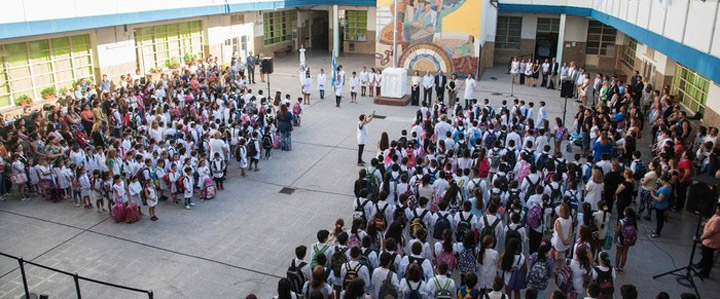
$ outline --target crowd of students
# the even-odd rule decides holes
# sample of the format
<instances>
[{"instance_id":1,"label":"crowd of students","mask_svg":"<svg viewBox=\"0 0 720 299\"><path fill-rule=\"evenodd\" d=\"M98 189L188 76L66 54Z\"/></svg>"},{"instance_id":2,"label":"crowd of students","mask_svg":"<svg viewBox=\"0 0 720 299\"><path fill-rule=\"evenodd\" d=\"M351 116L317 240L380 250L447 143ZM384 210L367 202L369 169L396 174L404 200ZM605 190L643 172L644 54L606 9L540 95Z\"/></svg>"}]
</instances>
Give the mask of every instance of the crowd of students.
<instances>
[{"instance_id":1,"label":"crowd of students","mask_svg":"<svg viewBox=\"0 0 720 299\"><path fill-rule=\"evenodd\" d=\"M68 198L76 205L102 213L109 211L116 221L137 222L146 206L151 220L158 220L155 209L160 201L172 201L189 210L196 205L195 200L201 201L213 198L218 190L223 190L225 176L238 170L227 167L231 159L237 160L242 177L249 171L259 171L260 159L272 159L272 149L292 150L291 132L300 122L304 108L301 98L293 101L288 93L284 98L279 91L272 97L264 96L262 90L253 91L246 76L253 78L254 68L241 67L234 61L231 67L222 69L216 58L211 56L196 63L191 63L169 73L142 76L139 70L133 75L123 75L120 82L112 82L105 77L97 85L83 79L70 94L62 95L54 106L46 105L42 111L25 110L20 117L8 120L0 119L0 165L5 166L0 173L0 200L5 200L4 194L11 183L23 202L36 195L56 203Z\"/></svg>"},{"instance_id":2,"label":"crowd of students","mask_svg":"<svg viewBox=\"0 0 720 299\"><path fill-rule=\"evenodd\" d=\"M613 298L618 288L623 299L637 298L637 291L633 285L615 286L616 277L624 272L630 250L638 240L638 221L650 221L654 210L656 229L649 234L653 239L661 236L671 205L679 211L684 208L688 185L697 173L719 177L717 129L701 127L695 135L685 113L674 105L668 89L617 88L618 79L613 77L607 85L614 86L612 94L600 100L592 107L580 106L572 126L566 126L560 118L549 120L542 100L536 112L533 102L517 100L492 108L488 99L481 101L468 98L464 107L457 99L449 108L439 97L433 105L423 102L410 129L401 131L398 138L391 141L387 132L381 135L377 154L366 168L360 169L354 186L353 215L347 228L343 219L338 219L333 229L317 231L317 241L308 246L298 246L286 277L278 283L279 298L458 298ZM650 140L652 155L642 155L639 145L643 137ZM680 298L694 298L692 294L683 294ZM367 122L361 118L360 129Z\"/></svg>"}]
</instances>

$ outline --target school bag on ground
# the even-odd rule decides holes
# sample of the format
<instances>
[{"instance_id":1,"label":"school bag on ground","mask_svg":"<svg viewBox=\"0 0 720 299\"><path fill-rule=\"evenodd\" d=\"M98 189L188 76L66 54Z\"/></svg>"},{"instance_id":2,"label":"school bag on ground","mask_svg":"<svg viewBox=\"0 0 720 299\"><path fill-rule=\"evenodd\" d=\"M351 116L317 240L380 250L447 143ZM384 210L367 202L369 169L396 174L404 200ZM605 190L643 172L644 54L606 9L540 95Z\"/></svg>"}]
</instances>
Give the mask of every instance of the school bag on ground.
<instances>
[{"instance_id":1,"label":"school bag on ground","mask_svg":"<svg viewBox=\"0 0 720 299\"><path fill-rule=\"evenodd\" d=\"M288 269L286 275L287 278L290 282L292 291L296 293L300 293L305 282L307 278L305 278L301 270L308 263L301 262L298 266L293 258L291 265Z\"/></svg>"},{"instance_id":2,"label":"school bag on ground","mask_svg":"<svg viewBox=\"0 0 720 299\"><path fill-rule=\"evenodd\" d=\"M417 210L413 210L413 214L414 216L412 220L410 222L410 234L413 238L417 238L419 236L423 234L427 234L427 229L426 225L423 220L425 216L429 211L429 210L425 209L419 216L417 214Z\"/></svg>"},{"instance_id":3,"label":"school bag on ground","mask_svg":"<svg viewBox=\"0 0 720 299\"><path fill-rule=\"evenodd\" d=\"M450 229L451 227L450 222L448 218L451 215L447 214L441 215L440 213L438 216L438 220L436 222L434 227L433 238L437 240L442 240L443 238L443 231L446 229Z\"/></svg>"},{"instance_id":4,"label":"school bag on ground","mask_svg":"<svg viewBox=\"0 0 720 299\"><path fill-rule=\"evenodd\" d=\"M350 267L350 263L349 262L345 264L346 272L345 278L343 282L344 289L347 289L351 281L356 278L359 277L359 271L360 269L363 265L359 263L354 267Z\"/></svg>"},{"instance_id":5,"label":"school bag on ground","mask_svg":"<svg viewBox=\"0 0 720 299\"><path fill-rule=\"evenodd\" d=\"M453 299L452 292L449 288L451 278L448 278L445 283L442 287L436 277L432 280L435 285L436 289L435 288L435 293L433 294L435 299Z\"/></svg>"},{"instance_id":6,"label":"school bag on ground","mask_svg":"<svg viewBox=\"0 0 720 299\"><path fill-rule=\"evenodd\" d=\"M465 220L462 212L458 215L460 216L460 220L458 224L456 234L456 238L457 242L463 242L464 238L467 233L467 232L472 230L472 226L470 222L472 219L474 215L470 214L468 218L466 219Z\"/></svg>"},{"instance_id":7,"label":"school bag on ground","mask_svg":"<svg viewBox=\"0 0 720 299\"><path fill-rule=\"evenodd\" d=\"M330 265L335 277L339 279L341 274L341 269L344 264L348 262L347 255L346 257L346 252L349 248L342 248L336 247L334 252L332 256L331 255Z\"/></svg>"},{"instance_id":8,"label":"school bag on ground","mask_svg":"<svg viewBox=\"0 0 720 299\"><path fill-rule=\"evenodd\" d=\"M481 240L485 240L483 239L487 236L491 236L494 238L493 239L497 240L495 233L495 230L497 226L501 221L500 217L496 217L495 221L491 224L489 224L487 216L484 217L481 218L483 218L484 226L481 232L480 239Z\"/></svg>"},{"instance_id":9,"label":"school bag on ground","mask_svg":"<svg viewBox=\"0 0 720 299\"><path fill-rule=\"evenodd\" d=\"M214 183L212 179L208 178L207 177L204 181L203 192L203 196L205 200L213 199L216 194L217 191Z\"/></svg>"},{"instance_id":10,"label":"school bag on ground","mask_svg":"<svg viewBox=\"0 0 720 299\"><path fill-rule=\"evenodd\" d=\"M385 279L380 287L378 295L379 299L398 299L398 292L396 286L392 283L392 279L393 271L388 271L388 273Z\"/></svg>"}]
</instances>

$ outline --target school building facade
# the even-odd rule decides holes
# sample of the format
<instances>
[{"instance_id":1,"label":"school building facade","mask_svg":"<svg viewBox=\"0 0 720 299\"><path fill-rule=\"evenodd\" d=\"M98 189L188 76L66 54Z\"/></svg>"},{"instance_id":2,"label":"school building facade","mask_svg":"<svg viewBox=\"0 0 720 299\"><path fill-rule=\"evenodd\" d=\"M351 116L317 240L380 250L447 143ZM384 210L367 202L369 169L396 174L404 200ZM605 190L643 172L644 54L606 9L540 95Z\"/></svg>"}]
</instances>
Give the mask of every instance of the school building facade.
<instances>
[{"instance_id":1,"label":"school building facade","mask_svg":"<svg viewBox=\"0 0 720 299\"><path fill-rule=\"evenodd\" d=\"M657 88L668 85L678 101L688 110L701 112L706 122L720 126L720 30L719 26L720 6L717 1L687 0L575 0L244 0L122 0L95 1L87 0L6 0L0 20L0 111L12 109L28 99L38 103L73 86L79 80L85 78L98 82L103 74L114 80L125 74L134 74L137 69L144 73L172 68L185 61L196 60L211 55L227 66L233 57L244 57L251 51L266 56L277 56L295 52L301 45L312 50L332 51L335 28L339 28L337 44L341 53L374 54L376 67L391 67L395 58L399 66L413 70L481 75L486 68L505 67L513 56L537 59L557 56L561 62L573 61L586 68L629 77L636 69ZM398 45L396 58L392 47L395 37ZM334 24L333 11L337 11L338 24Z\"/></svg>"}]
</instances>

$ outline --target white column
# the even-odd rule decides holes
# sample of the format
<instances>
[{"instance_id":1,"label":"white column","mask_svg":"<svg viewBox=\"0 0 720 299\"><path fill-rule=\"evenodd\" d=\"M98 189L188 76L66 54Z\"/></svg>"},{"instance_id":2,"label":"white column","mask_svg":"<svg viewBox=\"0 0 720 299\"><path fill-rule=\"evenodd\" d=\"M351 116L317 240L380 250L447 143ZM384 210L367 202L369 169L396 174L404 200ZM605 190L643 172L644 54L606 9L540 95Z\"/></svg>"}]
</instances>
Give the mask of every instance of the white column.
<instances>
[{"instance_id":1,"label":"white column","mask_svg":"<svg viewBox=\"0 0 720 299\"><path fill-rule=\"evenodd\" d=\"M558 40L556 55L557 63L562 66L562 59L564 46L567 15L565 14L561 14L560 17Z\"/></svg>"},{"instance_id":2,"label":"white column","mask_svg":"<svg viewBox=\"0 0 720 299\"><path fill-rule=\"evenodd\" d=\"M340 44L339 37L339 30L341 30L340 25L339 27L338 7L337 5L333 5L332 9L333 9L332 13L333 31L333 53L334 57L339 57L339 46L340 48L339 42Z\"/></svg>"},{"instance_id":3,"label":"white column","mask_svg":"<svg viewBox=\"0 0 720 299\"><path fill-rule=\"evenodd\" d=\"M398 30L397 32L398 16L398 8L397 10L398 1L394 0L394 4L393 25L394 28L393 33L393 45L392 49L393 63L393 68L397 68L397 36Z\"/></svg>"}]
</instances>

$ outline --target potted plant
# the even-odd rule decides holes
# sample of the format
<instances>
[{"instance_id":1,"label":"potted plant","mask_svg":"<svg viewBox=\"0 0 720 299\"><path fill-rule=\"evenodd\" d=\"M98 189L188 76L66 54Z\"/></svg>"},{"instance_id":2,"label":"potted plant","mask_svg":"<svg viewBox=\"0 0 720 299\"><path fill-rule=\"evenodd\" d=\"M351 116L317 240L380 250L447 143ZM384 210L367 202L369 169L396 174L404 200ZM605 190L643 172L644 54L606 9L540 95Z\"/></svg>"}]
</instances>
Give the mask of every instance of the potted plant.
<instances>
[{"instance_id":1,"label":"potted plant","mask_svg":"<svg viewBox=\"0 0 720 299\"><path fill-rule=\"evenodd\" d=\"M177 69L179 66L179 59L176 57L174 57L170 59L165 61L165 67L169 69Z\"/></svg>"},{"instance_id":2,"label":"potted plant","mask_svg":"<svg viewBox=\"0 0 720 299\"><path fill-rule=\"evenodd\" d=\"M28 95L22 94L15 97L15 105L18 106L29 106L32 104L32 100Z\"/></svg>"},{"instance_id":3,"label":"potted plant","mask_svg":"<svg viewBox=\"0 0 720 299\"><path fill-rule=\"evenodd\" d=\"M47 87L41 90L41 97L45 100L53 99L57 98L57 93L55 87L51 86L49 87Z\"/></svg>"},{"instance_id":4,"label":"potted plant","mask_svg":"<svg viewBox=\"0 0 720 299\"><path fill-rule=\"evenodd\" d=\"M62 96L66 96L68 91L68 88L67 87L63 87L59 89L58 94Z\"/></svg>"},{"instance_id":5,"label":"potted plant","mask_svg":"<svg viewBox=\"0 0 720 299\"><path fill-rule=\"evenodd\" d=\"M189 64L195 61L196 59L195 55L190 53L187 53L183 55L183 60L185 64Z\"/></svg>"}]
</instances>

